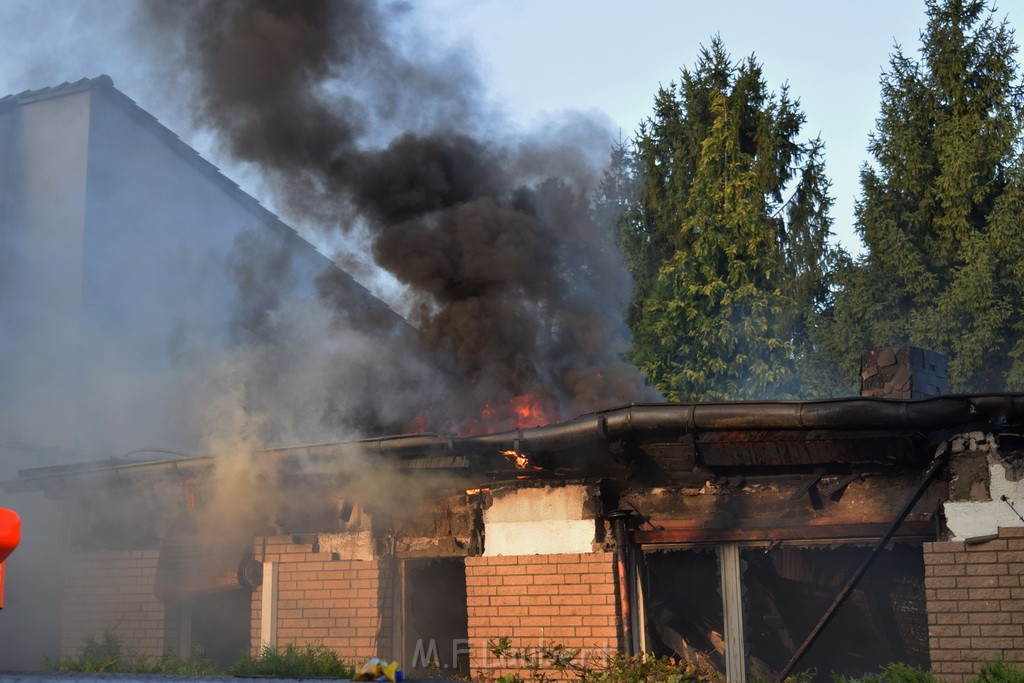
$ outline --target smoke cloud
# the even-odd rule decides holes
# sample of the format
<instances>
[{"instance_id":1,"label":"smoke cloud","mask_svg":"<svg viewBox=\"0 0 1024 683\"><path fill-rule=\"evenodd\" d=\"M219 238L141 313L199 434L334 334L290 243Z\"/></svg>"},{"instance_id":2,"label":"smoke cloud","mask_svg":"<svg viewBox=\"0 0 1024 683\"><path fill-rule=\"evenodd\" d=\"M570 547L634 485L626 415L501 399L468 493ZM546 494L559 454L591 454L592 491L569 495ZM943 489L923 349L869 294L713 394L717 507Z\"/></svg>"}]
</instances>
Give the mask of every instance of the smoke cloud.
<instances>
[{"instance_id":1,"label":"smoke cloud","mask_svg":"<svg viewBox=\"0 0 1024 683\"><path fill-rule=\"evenodd\" d=\"M589 216L588 200L607 155L609 135L599 124L578 115L537 134L514 137L486 110L472 63L463 55L437 49L402 24L407 8L399 3L258 0L253 2L149 3L138 17L145 34L177 35L175 56L174 63L183 64L197 96L196 124L213 129L227 154L258 169L291 216L329 231L365 233L375 262L402 285L403 312L419 331L420 349L387 349L384 364L402 364L412 357L434 369L427 386L404 386L420 396L442 393L448 400L422 404L409 418L419 415L435 430L471 430L515 427L515 404L531 406L550 420L654 396L635 369L621 358L629 343L622 320L631 282L615 250ZM395 389L383 378L360 387L364 400ZM345 303L322 281L323 301Z\"/></svg>"},{"instance_id":2,"label":"smoke cloud","mask_svg":"<svg viewBox=\"0 0 1024 683\"><path fill-rule=\"evenodd\" d=\"M115 235L89 277L101 285L81 323L22 293L16 273L30 283L34 263L51 266L63 257L80 266L81 254L60 255L47 248L28 261L18 245L0 243L0 258L25 270L2 272L0 310L12 333L0 339L8 391L0 402L0 478L14 478L17 469L98 458L150 446L217 456L198 509L210 528L242 537L274 526L283 507L309 503L289 494L263 449L270 445L346 440L418 429L472 433L532 425L656 396L622 357L630 342L622 317L631 283L616 249L591 218L590 200L613 138L603 121L576 113L551 117L538 131L512 131L489 105L470 54L436 45L416 29L408 6L399 2L286 0L68 3L69 13L40 10L35 2L16 4L2 41L24 71L12 91L111 72L119 87L167 122L207 155L234 160L229 174L266 190L288 222L318 233L316 243L337 245L336 259L363 282L386 283L379 291L406 320L365 302L366 290L339 270L327 270L313 284L287 244L259 224L207 250L207 224L198 218L180 225L143 207L131 217L120 212L139 203L115 176L91 175L89 192L125 201L92 210ZM24 513L27 541L11 559L4 641L12 645L0 658L5 666L35 668L59 639L61 526L61 511L21 497L2 504ZM339 464L334 482L352 494L384 490L407 502L430 494L399 474L386 474L369 458ZM172 253L155 268L134 255L149 239ZM16 234L16 220L1 197L0 237ZM108 504L111 490L79 492L94 510ZM179 191L169 166L152 172L171 193ZM388 508L393 499L352 497L360 506Z\"/></svg>"}]
</instances>

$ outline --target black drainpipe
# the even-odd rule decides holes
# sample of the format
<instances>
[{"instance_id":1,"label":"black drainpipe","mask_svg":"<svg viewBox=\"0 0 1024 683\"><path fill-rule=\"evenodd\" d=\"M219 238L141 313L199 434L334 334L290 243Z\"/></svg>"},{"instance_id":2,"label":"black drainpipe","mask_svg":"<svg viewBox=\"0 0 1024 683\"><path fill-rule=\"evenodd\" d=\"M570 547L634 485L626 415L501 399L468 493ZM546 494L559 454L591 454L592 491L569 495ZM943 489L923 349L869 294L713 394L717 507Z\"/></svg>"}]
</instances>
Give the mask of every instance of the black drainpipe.
<instances>
[{"instance_id":1,"label":"black drainpipe","mask_svg":"<svg viewBox=\"0 0 1024 683\"><path fill-rule=\"evenodd\" d=\"M633 610L629 566L629 558L628 525L634 513L632 510L617 510L606 515L606 519L611 522L616 546L616 571L619 590L619 605L621 636L624 651L627 656L633 656L635 652L633 645Z\"/></svg>"}]
</instances>

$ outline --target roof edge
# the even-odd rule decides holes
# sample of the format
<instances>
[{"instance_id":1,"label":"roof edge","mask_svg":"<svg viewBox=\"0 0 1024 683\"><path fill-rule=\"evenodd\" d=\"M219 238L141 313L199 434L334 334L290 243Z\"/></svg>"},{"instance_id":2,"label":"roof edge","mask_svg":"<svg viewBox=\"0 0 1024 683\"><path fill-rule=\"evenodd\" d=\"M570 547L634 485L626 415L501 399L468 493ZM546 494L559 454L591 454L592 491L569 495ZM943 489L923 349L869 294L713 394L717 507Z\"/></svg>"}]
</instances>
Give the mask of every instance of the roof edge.
<instances>
[{"instance_id":1,"label":"roof edge","mask_svg":"<svg viewBox=\"0 0 1024 683\"><path fill-rule=\"evenodd\" d=\"M426 468L487 471L502 461L501 450L534 453L574 451L583 448L607 447L624 440L708 432L778 431L817 432L823 431L889 430L894 433L993 430L1024 427L1024 393L947 396L908 400L852 397L809 401L767 401L667 404L637 404L586 414L566 422L483 435L461 437L431 433L402 435L341 442L271 448L258 452L267 457L324 464L348 458L377 457L395 466L423 468L417 461L429 459L438 464ZM213 465L213 455L139 462L119 462L112 458L83 464L20 470L17 479L0 482L6 492L41 490L47 483L95 475L129 478L144 474L173 474L190 476Z\"/></svg>"}]
</instances>

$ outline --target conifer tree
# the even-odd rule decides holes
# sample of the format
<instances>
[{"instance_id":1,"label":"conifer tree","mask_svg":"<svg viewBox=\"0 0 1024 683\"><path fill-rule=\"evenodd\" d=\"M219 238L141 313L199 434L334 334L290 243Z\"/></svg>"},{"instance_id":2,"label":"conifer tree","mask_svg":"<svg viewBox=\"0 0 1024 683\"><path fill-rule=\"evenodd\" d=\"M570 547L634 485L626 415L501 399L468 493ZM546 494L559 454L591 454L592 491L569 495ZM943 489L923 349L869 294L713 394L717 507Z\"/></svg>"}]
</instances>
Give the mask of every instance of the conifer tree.
<instances>
[{"instance_id":1,"label":"conifer tree","mask_svg":"<svg viewBox=\"0 0 1024 683\"><path fill-rule=\"evenodd\" d=\"M997 21L983 0L927 0L927 28L922 32L919 58L908 56L898 46L882 79L881 111L867 147L874 161L861 171L862 196L857 207L857 228L867 248L863 256L843 269L833 318L821 331L818 348L838 366L855 369L857 356L866 348L909 343L948 354L951 386L954 391L999 390L1024 387L1024 346L1020 341L1024 318L1021 208L1021 88L1015 58L1017 48L1007 23Z\"/></svg>"},{"instance_id":2,"label":"conifer tree","mask_svg":"<svg viewBox=\"0 0 1024 683\"><path fill-rule=\"evenodd\" d=\"M618 224L619 240L635 280L634 301L628 317L634 336L633 360L668 400L734 399L808 394L797 368L806 352L807 329L818 312L830 305L828 279L837 255L829 246L831 200L819 140L798 141L804 116L784 86L779 94L769 93L760 66L753 57L734 63L717 36L701 53L694 68L682 70L680 82L658 90L652 116L641 126L629 158L637 194L624 204L624 213Z\"/></svg>"}]
</instances>

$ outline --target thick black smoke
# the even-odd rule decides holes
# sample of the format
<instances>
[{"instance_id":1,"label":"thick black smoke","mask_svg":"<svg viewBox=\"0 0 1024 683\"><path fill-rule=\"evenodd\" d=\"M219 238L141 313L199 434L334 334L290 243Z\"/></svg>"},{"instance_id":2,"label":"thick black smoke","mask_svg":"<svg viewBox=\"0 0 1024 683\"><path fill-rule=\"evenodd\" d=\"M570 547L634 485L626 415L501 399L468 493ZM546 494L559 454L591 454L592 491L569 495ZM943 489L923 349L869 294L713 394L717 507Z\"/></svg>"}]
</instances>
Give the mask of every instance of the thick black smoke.
<instances>
[{"instance_id":1,"label":"thick black smoke","mask_svg":"<svg viewBox=\"0 0 1024 683\"><path fill-rule=\"evenodd\" d=\"M652 396L636 369L621 359L629 343L621 318L631 282L615 251L589 217L588 197L599 171L591 159L607 157L608 139L598 126L580 117L545 135L510 142L483 110L480 85L468 59L440 51L404 23L405 6L354 0L257 0L177 3L151 2L139 16L148 35L184 36L175 48L198 94L197 123L212 128L233 158L253 164L279 195L279 202L292 217L336 230L368 232L374 260L404 286L408 317L421 334L417 361L435 367L427 395L447 395L446 401L425 401L420 411L433 429L506 427L515 425L514 404L535 403L550 420ZM380 362L393 369L382 378L393 379L408 349L380 349ZM320 282L323 299L344 307L345 297L332 294L330 281ZM395 390L384 384L360 388L367 392ZM170 41L152 41L169 51ZM474 423L483 414L488 424Z\"/></svg>"}]
</instances>

